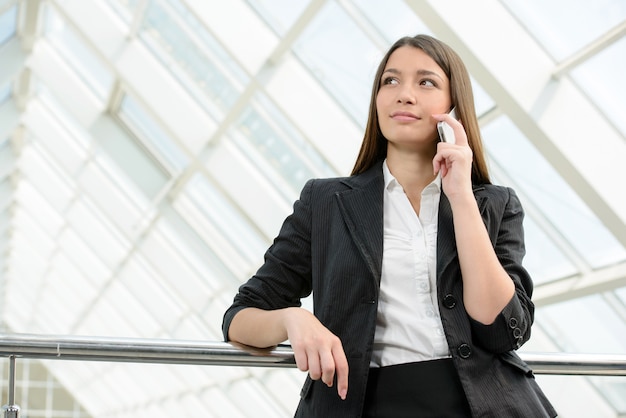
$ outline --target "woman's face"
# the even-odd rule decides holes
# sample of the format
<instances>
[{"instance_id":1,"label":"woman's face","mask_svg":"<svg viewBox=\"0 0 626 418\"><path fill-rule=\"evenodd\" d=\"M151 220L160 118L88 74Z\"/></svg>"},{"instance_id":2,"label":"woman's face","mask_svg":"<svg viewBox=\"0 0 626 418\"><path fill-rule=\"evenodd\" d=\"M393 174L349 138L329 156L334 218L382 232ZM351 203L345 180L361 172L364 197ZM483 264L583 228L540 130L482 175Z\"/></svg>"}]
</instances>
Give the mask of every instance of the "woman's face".
<instances>
[{"instance_id":1,"label":"woman's face","mask_svg":"<svg viewBox=\"0 0 626 418\"><path fill-rule=\"evenodd\" d=\"M443 70L423 50L409 46L402 46L394 51L390 56L386 65L380 81L380 86L376 100L377 115L381 131L390 144L401 147L409 147L413 149L423 149L426 145L430 150L438 138L436 122L431 115L449 112L451 105L449 81Z\"/></svg>"}]
</instances>

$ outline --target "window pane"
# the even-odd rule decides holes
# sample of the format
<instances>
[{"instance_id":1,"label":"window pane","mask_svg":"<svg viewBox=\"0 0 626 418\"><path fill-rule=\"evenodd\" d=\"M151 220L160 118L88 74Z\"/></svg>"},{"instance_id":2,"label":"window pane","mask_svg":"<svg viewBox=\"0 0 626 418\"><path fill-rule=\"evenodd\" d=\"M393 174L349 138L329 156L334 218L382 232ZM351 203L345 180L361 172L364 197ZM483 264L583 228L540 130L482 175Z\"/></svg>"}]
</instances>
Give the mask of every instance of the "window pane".
<instances>
[{"instance_id":1,"label":"window pane","mask_svg":"<svg viewBox=\"0 0 626 418\"><path fill-rule=\"evenodd\" d=\"M189 163L189 158L173 138L164 131L158 123L138 101L128 94L125 94L121 103L118 115L140 139L148 145L149 150L155 153L173 171L182 171Z\"/></svg>"},{"instance_id":2,"label":"window pane","mask_svg":"<svg viewBox=\"0 0 626 418\"><path fill-rule=\"evenodd\" d=\"M187 8L177 0L155 0L150 2L141 29L141 35L155 55L185 87L189 93L204 106L215 119L219 120L232 107L249 78L228 53Z\"/></svg>"},{"instance_id":3,"label":"window pane","mask_svg":"<svg viewBox=\"0 0 626 418\"><path fill-rule=\"evenodd\" d=\"M623 111L626 107L626 72L626 36L572 71L572 77L577 81L580 88L585 91L594 102L621 131L622 135L626 136L626 119Z\"/></svg>"},{"instance_id":4,"label":"window pane","mask_svg":"<svg viewBox=\"0 0 626 418\"><path fill-rule=\"evenodd\" d=\"M290 28L303 11L309 2L306 0L249 0L248 2L253 9L264 19L270 28L280 35L284 35Z\"/></svg>"},{"instance_id":5,"label":"window pane","mask_svg":"<svg viewBox=\"0 0 626 418\"><path fill-rule=\"evenodd\" d=\"M598 0L591 2L584 0L555 0L551 1L535 0L501 0L504 5L517 17L535 39L557 60L562 60L586 45L626 19L626 3L622 0Z\"/></svg>"},{"instance_id":6,"label":"window pane","mask_svg":"<svg viewBox=\"0 0 626 418\"><path fill-rule=\"evenodd\" d=\"M506 168L509 176L515 180L516 185L512 185L531 198L566 239L592 267L599 267L608 265L626 258L626 251L593 213L556 172L555 170L513 124L508 118L502 117L486 126L483 130L487 150L500 166Z\"/></svg>"},{"instance_id":7,"label":"window pane","mask_svg":"<svg viewBox=\"0 0 626 418\"><path fill-rule=\"evenodd\" d=\"M286 181L291 187L291 191L281 191L287 200L291 200L294 193L299 192L306 180L316 177L326 177L336 175L324 159L298 129L289 122L276 106L265 96L257 95L252 101L250 106L245 109L236 124L236 128L232 133L235 142L245 156L264 173L271 177L266 167L276 173L281 182ZM259 153L263 161L259 159L255 153Z\"/></svg>"},{"instance_id":8,"label":"window pane","mask_svg":"<svg viewBox=\"0 0 626 418\"><path fill-rule=\"evenodd\" d=\"M366 122L370 91L378 62L382 56L382 52L369 40L354 21L346 13L341 7L334 2L328 2L324 8L309 25L294 45L294 49L297 55L326 89L348 113L364 127Z\"/></svg>"},{"instance_id":9,"label":"window pane","mask_svg":"<svg viewBox=\"0 0 626 418\"><path fill-rule=\"evenodd\" d=\"M13 6L6 11L0 15L0 45L4 44L7 41L15 35L16 31L17 6Z\"/></svg>"}]
</instances>

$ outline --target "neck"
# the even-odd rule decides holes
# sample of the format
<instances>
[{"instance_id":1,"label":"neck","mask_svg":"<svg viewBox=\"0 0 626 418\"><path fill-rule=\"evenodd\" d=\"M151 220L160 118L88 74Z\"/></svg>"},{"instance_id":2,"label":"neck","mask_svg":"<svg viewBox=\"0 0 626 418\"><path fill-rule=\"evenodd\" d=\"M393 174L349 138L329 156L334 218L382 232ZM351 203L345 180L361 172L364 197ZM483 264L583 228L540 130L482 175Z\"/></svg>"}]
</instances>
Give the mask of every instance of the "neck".
<instances>
[{"instance_id":1,"label":"neck","mask_svg":"<svg viewBox=\"0 0 626 418\"><path fill-rule=\"evenodd\" d=\"M387 156L387 164L390 171L403 188L407 195L420 195L423 189L437 177L433 173L432 156L417 153L411 154L400 154L391 152Z\"/></svg>"}]
</instances>

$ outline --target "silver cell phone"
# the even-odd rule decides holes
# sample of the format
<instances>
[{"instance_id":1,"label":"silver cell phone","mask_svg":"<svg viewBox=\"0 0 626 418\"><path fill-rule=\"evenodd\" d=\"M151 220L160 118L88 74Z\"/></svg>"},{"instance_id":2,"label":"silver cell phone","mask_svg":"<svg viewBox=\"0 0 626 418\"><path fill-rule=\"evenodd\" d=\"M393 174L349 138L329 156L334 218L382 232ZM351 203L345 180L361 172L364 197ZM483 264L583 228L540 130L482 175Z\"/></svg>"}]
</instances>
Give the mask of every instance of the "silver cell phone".
<instances>
[{"instance_id":1,"label":"silver cell phone","mask_svg":"<svg viewBox=\"0 0 626 418\"><path fill-rule=\"evenodd\" d=\"M437 122L437 127L441 141L454 144L455 142L455 137L454 132L451 126L447 123L443 121ZM455 107L454 109L453 107L449 113L452 117L456 119Z\"/></svg>"}]
</instances>

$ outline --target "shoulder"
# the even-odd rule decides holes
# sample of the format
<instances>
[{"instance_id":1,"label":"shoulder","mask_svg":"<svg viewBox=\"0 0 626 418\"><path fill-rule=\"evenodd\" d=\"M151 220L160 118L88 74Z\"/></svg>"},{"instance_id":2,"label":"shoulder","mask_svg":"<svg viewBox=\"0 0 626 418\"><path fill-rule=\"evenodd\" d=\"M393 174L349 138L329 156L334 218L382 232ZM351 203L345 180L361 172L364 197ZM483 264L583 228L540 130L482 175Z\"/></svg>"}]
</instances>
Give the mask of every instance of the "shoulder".
<instances>
[{"instance_id":1,"label":"shoulder","mask_svg":"<svg viewBox=\"0 0 626 418\"><path fill-rule=\"evenodd\" d=\"M374 166L364 173L350 176L325 178L319 178L308 180L303 190L308 190L308 193L320 194L335 193L347 190L368 188L378 184L382 186L383 180L382 163Z\"/></svg>"}]
</instances>

